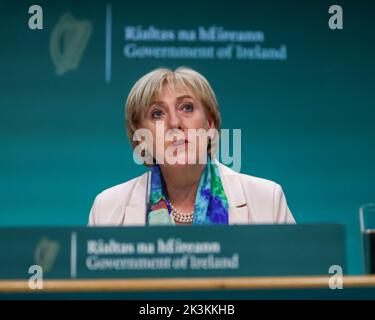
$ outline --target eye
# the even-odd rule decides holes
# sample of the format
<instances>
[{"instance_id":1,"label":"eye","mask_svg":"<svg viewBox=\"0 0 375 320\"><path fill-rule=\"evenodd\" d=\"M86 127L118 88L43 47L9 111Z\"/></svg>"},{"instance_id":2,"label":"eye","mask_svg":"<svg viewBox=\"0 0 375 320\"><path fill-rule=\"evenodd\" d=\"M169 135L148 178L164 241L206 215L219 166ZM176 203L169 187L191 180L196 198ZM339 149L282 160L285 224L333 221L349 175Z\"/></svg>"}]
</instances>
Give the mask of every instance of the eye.
<instances>
[{"instance_id":1,"label":"eye","mask_svg":"<svg viewBox=\"0 0 375 320\"><path fill-rule=\"evenodd\" d=\"M182 106L182 110L186 112L192 112L194 109L194 107L192 103L187 103Z\"/></svg>"},{"instance_id":2,"label":"eye","mask_svg":"<svg viewBox=\"0 0 375 320\"><path fill-rule=\"evenodd\" d=\"M154 119L159 119L161 118L163 114L162 110L158 109L156 109L151 112L151 117Z\"/></svg>"}]
</instances>

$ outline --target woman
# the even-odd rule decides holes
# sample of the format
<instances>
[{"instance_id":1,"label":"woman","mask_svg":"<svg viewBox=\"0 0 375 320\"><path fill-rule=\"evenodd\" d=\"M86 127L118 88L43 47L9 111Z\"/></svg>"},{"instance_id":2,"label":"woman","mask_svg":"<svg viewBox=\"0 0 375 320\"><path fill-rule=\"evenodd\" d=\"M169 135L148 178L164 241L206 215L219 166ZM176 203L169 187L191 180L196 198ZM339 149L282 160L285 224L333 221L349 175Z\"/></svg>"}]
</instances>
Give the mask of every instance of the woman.
<instances>
[{"instance_id":1,"label":"woman","mask_svg":"<svg viewBox=\"0 0 375 320\"><path fill-rule=\"evenodd\" d=\"M137 178L105 190L96 197L90 213L89 222L90 226L113 225L179 225L202 224L243 224L266 223L296 223L288 207L282 188L274 182L238 173L218 162L212 149L214 136L190 136L190 131L199 130L209 132L220 129L221 117L216 97L207 80L199 73L191 69L180 67L174 71L164 68L157 69L145 75L136 82L129 94L125 107L127 132L134 149L140 157L151 159L148 172ZM148 132L152 139L146 142L147 133L141 139L138 134L142 130ZM198 161L203 153L205 162ZM160 140L160 129L164 136Z\"/></svg>"}]
</instances>

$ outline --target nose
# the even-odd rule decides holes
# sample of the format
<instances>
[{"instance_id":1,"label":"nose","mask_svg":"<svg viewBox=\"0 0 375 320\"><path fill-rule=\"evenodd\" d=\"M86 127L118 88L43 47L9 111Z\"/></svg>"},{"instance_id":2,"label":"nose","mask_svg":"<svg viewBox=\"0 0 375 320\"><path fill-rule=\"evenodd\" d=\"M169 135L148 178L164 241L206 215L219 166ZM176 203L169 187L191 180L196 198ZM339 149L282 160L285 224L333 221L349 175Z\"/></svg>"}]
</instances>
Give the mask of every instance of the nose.
<instances>
[{"instance_id":1,"label":"nose","mask_svg":"<svg viewBox=\"0 0 375 320\"><path fill-rule=\"evenodd\" d=\"M170 110L168 117L168 129L182 129L182 122L176 110Z\"/></svg>"}]
</instances>

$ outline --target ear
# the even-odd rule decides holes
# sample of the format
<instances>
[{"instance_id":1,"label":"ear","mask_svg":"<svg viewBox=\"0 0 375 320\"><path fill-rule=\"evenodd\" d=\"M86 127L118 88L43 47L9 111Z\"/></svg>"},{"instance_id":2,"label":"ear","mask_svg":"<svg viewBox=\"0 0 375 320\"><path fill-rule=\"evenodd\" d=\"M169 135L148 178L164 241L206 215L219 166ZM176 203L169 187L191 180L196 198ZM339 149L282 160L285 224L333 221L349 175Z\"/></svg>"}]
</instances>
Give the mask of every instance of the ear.
<instances>
[{"instance_id":1,"label":"ear","mask_svg":"<svg viewBox=\"0 0 375 320\"><path fill-rule=\"evenodd\" d=\"M215 128L215 124L214 120L212 116L208 117L208 128L211 129Z\"/></svg>"}]
</instances>

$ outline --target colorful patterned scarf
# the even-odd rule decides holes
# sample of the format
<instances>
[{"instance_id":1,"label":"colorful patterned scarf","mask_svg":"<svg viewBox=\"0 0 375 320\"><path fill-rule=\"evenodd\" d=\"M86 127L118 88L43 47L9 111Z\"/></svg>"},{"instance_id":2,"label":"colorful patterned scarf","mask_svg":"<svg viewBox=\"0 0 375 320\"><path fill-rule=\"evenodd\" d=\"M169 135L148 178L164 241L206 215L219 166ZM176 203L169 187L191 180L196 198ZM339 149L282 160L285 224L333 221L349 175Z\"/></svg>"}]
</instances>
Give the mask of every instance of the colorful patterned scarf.
<instances>
[{"instance_id":1,"label":"colorful patterned scarf","mask_svg":"<svg viewBox=\"0 0 375 320\"><path fill-rule=\"evenodd\" d=\"M211 162L210 156L201 177L197 192L195 203L193 224L228 224L228 211L229 205L222 184L217 164ZM166 190L159 165L156 165L151 168L151 189L149 203L149 209L147 217L147 225L175 225L171 212L171 208L169 200L166 194Z\"/></svg>"}]
</instances>

